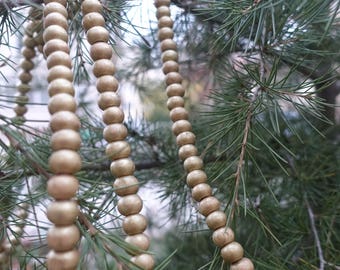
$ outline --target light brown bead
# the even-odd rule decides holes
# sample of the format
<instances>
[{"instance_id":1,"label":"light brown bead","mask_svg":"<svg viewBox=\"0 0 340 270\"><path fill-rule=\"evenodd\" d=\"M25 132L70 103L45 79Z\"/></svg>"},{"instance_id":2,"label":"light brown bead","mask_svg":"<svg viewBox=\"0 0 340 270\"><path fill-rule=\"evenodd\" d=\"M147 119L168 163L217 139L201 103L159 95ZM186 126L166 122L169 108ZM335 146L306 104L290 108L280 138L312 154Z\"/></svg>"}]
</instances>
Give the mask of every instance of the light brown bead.
<instances>
[{"instance_id":1,"label":"light brown bead","mask_svg":"<svg viewBox=\"0 0 340 270\"><path fill-rule=\"evenodd\" d=\"M132 175L133 174L135 170L135 166L133 161L131 159L127 158L123 158L114 161L111 163L110 168L111 173L116 177L120 177Z\"/></svg>"},{"instance_id":2,"label":"light brown bead","mask_svg":"<svg viewBox=\"0 0 340 270\"><path fill-rule=\"evenodd\" d=\"M186 120L178 120L180 121L176 121L172 126L172 130L175 135L176 136L181 133L184 132L193 130L190 122Z\"/></svg>"},{"instance_id":3,"label":"light brown bead","mask_svg":"<svg viewBox=\"0 0 340 270\"><path fill-rule=\"evenodd\" d=\"M45 56L47 57L53 52L58 51L62 51L68 53L69 53L69 49L68 45L65 41L58 39L55 38L55 39L50 40L46 43L44 44L43 51Z\"/></svg>"},{"instance_id":4,"label":"light brown bead","mask_svg":"<svg viewBox=\"0 0 340 270\"><path fill-rule=\"evenodd\" d=\"M27 59L33 59L31 58L35 57L36 54L34 48L25 47L21 50L21 54Z\"/></svg>"},{"instance_id":5,"label":"light brown bead","mask_svg":"<svg viewBox=\"0 0 340 270\"><path fill-rule=\"evenodd\" d=\"M87 14L92 12L96 12L101 13L102 11L102 4L97 0L84 0L81 6L81 10L83 14Z\"/></svg>"},{"instance_id":6,"label":"light brown bead","mask_svg":"<svg viewBox=\"0 0 340 270\"><path fill-rule=\"evenodd\" d=\"M107 75L98 78L97 81L96 85L98 92L102 93L105 92L114 92L118 90L118 88L119 84L117 80L114 76Z\"/></svg>"},{"instance_id":7,"label":"light brown bead","mask_svg":"<svg viewBox=\"0 0 340 270\"><path fill-rule=\"evenodd\" d=\"M155 0L154 3L155 7L158 8L162 6L170 6L171 0Z\"/></svg>"},{"instance_id":8,"label":"light brown bead","mask_svg":"<svg viewBox=\"0 0 340 270\"><path fill-rule=\"evenodd\" d=\"M212 189L209 185L205 183L201 183L193 187L192 192L192 196L194 200L198 202L207 197L212 195Z\"/></svg>"},{"instance_id":9,"label":"light brown bead","mask_svg":"<svg viewBox=\"0 0 340 270\"><path fill-rule=\"evenodd\" d=\"M66 18L61 13L55 12L51 12L53 13L49 13L43 20L44 28L46 28L52 25L56 25L60 26L66 30L68 27L68 23Z\"/></svg>"},{"instance_id":10,"label":"light brown bead","mask_svg":"<svg viewBox=\"0 0 340 270\"><path fill-rule=\"evenodd\" d=\"M44 17L51 13L56 12L61 14L66 18L68 17L68 13L67 10L64 5L61 4L56 2L51 2L47 4L46 4L43 11Z\"/></svg>"},{"instance_id":11,"label":"light brown bead","mask_svg":"<svg viewBox=\"0 0 340 270\"><path fill-rule=\"evenodd\" d=\"M109 33L107 29L105 27L101 26L94 26L87 31L87 39L89 43L90 44L92 45L97 42L103 42L107 43L109 40Z\"/></svg>"},{"instance_id":12,"label":"light brown bead","mask_svg":"<svg viewBox=\"0 0 340 270\"><path fill-rule=\"evenodd\" d=\"M168 86L167 85L166 92L168 97L178 96L183 97L185 93L185 90L183 86L179 83L175 83ZM167 74L175 74L174 72L171 72ZM179 73L175 73L177 74Z\"/></svg>"},{"instance_id":13,"label":"light brown bead","mask_svg":"<svg viewBox=\"0 0 340 270\"><path fill-rule=\"evenodd\" d=\"M75 197L79 187L79 183L77 179L73 176L69 175L55 175L50 178L47 183L47 190L48 194L57 200L68 200L74 197Z\"/></svg>"},{"instance_id":14,"label":"light brown bead","mask_svg":"<svg viewBox=\"0 0 340 270\"><path fill-rule=\"evenodd\" d=\"M80 257L79 253L77 250L73 250L64 252L56 252L52 250L47 254L47 268L50 270L75 270L77 267L78 262Z\"/></svg>"},{"instance_id":15,"label":"light brown bead","mask_svg":"<svg viewBox=\"0 0 340 270\"><path fill-rule=\"evenodd\" d=\"M72 150L62 149L64 150L59 150L52 153L49 159L49 166L51 171L56 174L73 174L78 172L81 168L81 159L78 153Z\"/></svg>"},{"instance_id":16,"label":"light brown bead","mask_svg":"<svg viewBox=\"0 0 340 270\"><path fill-rule=\"evenodd\" d=\"M207 181L207 176L205 172L201 170L195 170L189 173L188 173L186 181L188 186L191 188L192 188L199 184L204 183Z\"/></svg>"},{"instance_id":17,"label":"light brown bead","mask_svg":"<svg viewBox=\"0 0 340 270\"><path fill-rule=\"evenodd\" d=\"M225 213L222 211L215 211L211 213L206 217L206 223L208 227L212 230L215 230L222 227L225 227L226 225L227 218Z\"/></svg>"},{"instance_id":18,"label":"light brown bead","mask_svg":"<svg viewBox=\"0 0 340 270\"><path fill-rule=\"evenodd\" d=\"M19 78L21 82L26 84L29 83L32 79L32 75L28 72L21 72L19 76Z\"/></svg>"},{"instance_id":19,"label":"light brown bead","mask_svg":"<svg viewBox=\"0 0 340 270\"><path fill-rule=\"evenodd\" d=\"M143 203L140 197L136 194L131 194L133 195L128 195L121 198L118 201L117 207L119 212L123 215L126 216L130 215L137 214L142 210L143 204Z\"/></svg>"},{"instance_id":20,"label":"light brown bead","mask_svg":"<svg viewBox=\"0 0 340 270\"><path fill-rule=\"evenodd\" d=\"M170 17L170 8L166 6L160 6L157 8L156 15L157 19L159 19L164 16Z\"/></svg>"},{"instance_id":21,"label":"light brown bead","mask_svg":"<svg viewBox=\"0 0 340 270\"><path fill-rule=\"evenodd\" d=\"M34 48L34 47L36 44L34 40L31 36L25 35L23 39L23 43L26 47L33 48Z\"/></svg>"},{"instance_id":22,"label":"light brown bead","mask_svg":"<svg viewBox=\"0 0 340 270\"><path fill-rule=\"evenodd\" d=\"M127 252L134 255L142 253L148 249L150 245L150 242L149 237L142 233L141 234L137 234L129 236L128 235L125 239L125 242L133 246L135 248L131 249L128 249Z\"/></svg>"},{"instance_id":23,"label":"light brown bead","mask_svg":"<svg viewBox=\"0 0 340 270\"><path fill-rule=\"evenodd\" d=\"M22 115L26 114L27 110L27 107L25 106L15 106L14 111L15 112L17 116L24 116Z\"/></svg>"},{"instance_id":24,"label":"light brown bead","mask_svg":"<svg viewBox=\"0 0 340 270\"><path fill-rule=\"evenodd\" d=\"M168 16L161 16L163 17L159 18L158 23L158 27L159 29L165 27L167 27L172 28L173 26L173 20Z\"/></svg>"},{"instance_id":25,"label":"light brown bead","mask_svg":"<svg viewBox=\"0 0 340 270\"><path fill-rule=\"evenodd\" d=\"M31 90L31 86L29 84L23 83L21 83L17 85L17 89L21 94L25 94Z\"/></svg>"},{"instance_id":26,"label":"light brown bead","mask_svg":"<svg viewBox=\"0 0 340 270\"><path fill-rule=\"evenodd\" d=\"M68 42L68 34L66 30L62 27L57 25L51 25L44 29L43 35L43 39L45 43L51 40L55 39L59 39L65 42Z\"/></svg>"},{"instance_id":27,"label":"light brown bead","mask_svg":"<svg viewBox=\"0 0 340 270\"><path fill-rule=\"evenodd\" d=\"M135 215L131 215L124 218L122 225L124 232L129 235L133 235L141 233L146 229L147 225L147 221L145 217L143 215L139 214L133 214Z\"/></svg>"},{"instance_id":28,"label":"light brown bead","mask_svg":"<svg viewBox=\"0 0 340 270\"><path fill-rule=\"evenodd\" d=\"M160 45L162 53L163 52L167 50L173 50L177 51L177 45L175 41L171 38L167 39L165 39L161 41L161 45Z\"/></svg>"},{"instance_id":29,"label":"light brown bead","mask_svg":"<svg viewBox=\"0 0 340 270\"><path fill-rule=\"evenodd\" d=\"M49 71L47 77L48 82L50 82L56 79L60 79L58 78L69 80L71 83L73 80L73 73L71 69L65 66L61 65L59 65L52 67Z\"/></svg>"},{"instance_id":30,"label":"light brown bead","mask_svg":"<svg viewBox=\"0 0 340 270\"><path fill-rule=\"evenodd\" d=\"M113 54L112 46L104 42L98 42L92 45L91 44L90 52L91 58L95 61L99 60L100 59L111 59Z\"/></svg>"},{"instance_id":31,"label":"light brown bead","mask_svg":"<svg viewBox=\"0 0 340 270\"><path fill-rule=\"evenodd\" d=\"M161 56L161 57L163 64L164 62L171 61L178 62L178 55L177 51L173 50L166 50L168 51L163 52Z\"/></svg>"},{"instance_id":32,"label":"light brown bead","mask_svg":"<svg viewBox=\"0 0 340 270\"><path fill-rule=\"evenodd\" d=\"M103 135L106 141L108 142L121 141L125 139L128 133L127 129L124 124L111 124L104 128Z\"/></svg>"},{"instance_id":33,"label":"light brown bead","mask_svg":"<svg viewBox=\"0 0 340 270\"><path fill-rule=\"evenodd\" d=\"M179 120L188 120L188 113L186 109L182 107L178 107L173 109L170 111L170 117L173 122L175 122Z\"/></svg>"},{"instance_id":34,"label":"light brown bead","mask_svg":"<svg viewBox=\"0 0 340 270\"><path fill-rule=\"evenodd\" d=\"M51 227L48 232L47 235L47 241L49 248L50 248L58 252L64 251L68 251L74 248L77 244L80 238L80 234L79 230L76 225L71 224L73 225L65 226Z\"/></svg>"},{"instance_id":35,"label":"light brown bead","mask_svg":"<svg viewBox=\"0 0 340 270\"><path fill-rule=\"evenodd\" d=\"M62 5L65 6L66 6L67 2L67 0L44 0L44 3L47 4L53 2L57 2Z\"/></svg>"},{"instance_id":36,"label":"light brown bead","mask_svg":"<svg viewBox=\"0 0 340 270\"><path fill-rule=\"evenodd\" d=\"M203 168L203 163L202 159L198 156L189 156L184 162L184 167L187 172L190 172L194 170L199 170ZM189 143L188 145L190 145Z\"/></svg>"},{"instance_id":37,"label":"light brown bead","mask_svg":"<svg viewBox=\"0 0 340 270\"><path fill-rule=\"evenodd\" d=\"M67 111L60 111L52 115L50 122L50 126L53 132L55 132L62 129L71 129L77 131L79 130L80 126L80 122L78 118L74 113Z\"/></svg>"},{"instance_id":38,"label":"light brown bead","mask_svg":"<svg viewBox=\"0 0 340 270\"><path fill-rule=\"evenodd\" d=\"M164 74L167 74L171 72L179 72L179 64L175 61L169 60L167 61L163 64L162 69Z\"/></svg>"},{"instance_id":39,"label":"light brown bead","mask_svg":"<svg viewBox=\"0 0 340 270\"><path fill-rule=\"evenodd\" d=\"M107 145L106 148L106 154L110 159L115 160L129 157L131 153L131 149L129 143L128 143L125 141L115 141L117 142L112 142Z\"/></svg>"},{"instance_id":40,"label":"light brown bead","mask_svg":"<svg viewBox=\"0 0 340 270\"><path fill-rule=\"evenodd\" d=\"M131 261L139 267L144 270L150 270L154 269L154 265L155 263L153 258L152 255L148 254L141 254L136 256L135 256L131 258Z\"/></svg>"},{"instance_id":41,"label":"light brown bead","mask_svg":"<svg viewBox=\"0 0 340 270\"><path fill-rule=\"evenodd\" d=\"M171 72L167 74L166 73L165 80L165 81L168 86L174 84L181 84L183 79L181 75L177 72Z\"/></svg>"},{"instance_id":42,"label":"light brown bead","mask_svg":"<svg viewBox=\"0 0 340 270\"><path fill-rule=\"evenodd\" d=\"M32 61L25 59L20 63L20 67L25 71L29 71L33 69L34 67L34 63Z\"/></svg>"},{"instance_id":43,"label":"light brown bead","mask_svg":"<svg viewBox=\"0 0 340 270\"><path fill-rule=\"evenodd\" d=\"M104 92L100 94L98 101L98 105L100 109L104 110L108 109L112 107L116 107L120 106L121 102L121 100L119 96L114 92Z\"/></svg>"},{"instance_id":44,"label":"light brown bead","mask_svg":"<svg viewBox=\"0 0 340 270\"><path fill-rule=\"evenodd\" d=\"M167 103L167 107L170 111L171 110L176 107L184 107L184 102L185 104L183 97L179 96L173 96L169 98L168 97Z\"/></svg>"},{"instance_id":45,"label":"light brown bead","mask_svg":"<svg viewBox=\"0 0 340 270\"><path fill-rule=\"evenodd\" d=\"M233 263L243 258L244 251L241 245L237 242L232 242L228 244L221 249L221 255L224 261L228 263Z\"/></svg>"},{"instance_id":46,"label":"light brown bead","mask_svg":"<svg viewBox=\"0 0 340 270\"><path fill-rule=\"evenodd\" d=\"M176 142L178 146L182 146L186 144L195 144L196 138L195 134L193 132L187 131L179 134L178 135L176 138Z\"/></svg>"},{"instance_id":47,"label":"light brown bead","mask_svg":"<svg viewBox=\"0 0 340 270\"><path fill-rule=\"evenodd\" d=\"M213 241L216 246L221 248L234 241L234 232L228 227L229 228L222 227L224 228L220 228L214 231L212 237Z\"/></svg>"},{"instance_id":48,"label":"light brown bead","mask_svg":"<svg viewBox=\"0 0 340 270\"><path fill-rule=\"evenodd\" d=\"M47 65L48 69L50 69L54 66L61 65L65 66L71 69L72 68L72 64L70 56L68 53L61 51L55 51L48 56L46 62L47 60Z\"/></svg>"},{"instance_id":49,"label":"light brown bead","mask_svg":"<svg viewBox=\"0 0 340 270\"><path fill-rule=\"evenodd\" d=\"M54 114L55 112L62 111L68 111L75 112L77 108L77 105L74 97L68 94L64 93L59 93L61 94L57 94L50 98L48 105L48 109L50 113L50 114Z\"/></svg>"},{"instance_id":50,"label":"light brown bead","mask_svg":"<svg viewBox=\"0 0 340 270\"><path fill-rule=\"evenodd\" d=\"M115 71L115 67L112 61L108 59L100 59L96 61L95 62L93 68L93 73L97 78L102 76L109 75L114 75Z\"/></svg>"},{"instance_id":51,"label":"light brown bead","mask_svg":"<svg viewBox=\"0 0 340 270\"><path fill-rule=\"evenodd\" d=\"M204 216L208 216L211 213L220 209L220 203L218 199L213 196L209 196L200 201L198 209L200 213Z\"/></svg>"},{"instance_id":52,"label":"light brown bead","mask_svg":"<svg viewBox=\"0 0 340 270\"><path fill-rule=\"evenodd\" d=\"M255 269L254 265L250 259L246 258L242 258L242 259L232 264L231 263L230 270L253 270Z\"/></svg>"},{"instance_id":53,"label":"light brown bead","mask_svg":"<svg viewBox=\"0 0 340 270\"><path fill-rule=\"evenodd\" d=\"M48 88L48 92L50 97L52 97L57 94L62 93L64 93L74 96L75 92L72 82L66 79L59 78L50 82Z\"/></svg>"},{"instance_id":54,"label":"light brown bead","mask_svg":"<svg viewBox=\"0 0 340 270\"><path fill-rule=\"evenodd\" d=\"M116 179L114 182L113 186L117 195L122 196L124 196L137 193L139 187L137 178L135 176L131 175L132 176L128 176L117 178Z\"/></svg>"},{"instance_id":55,"label":"light brown bead","mask_svg":"<svg viewBox=\"0 0 340 270\"><path fill-rule=\"evenodd\" d=\"M29 100L29 97L24 95L19 95L21 96L17 96L15 100L15 101L19 106L23 106L26 105Z\"/></svg>"},{"instance_id":56,"label":"light brown bead","mask_svg":"<svg viewBox=\"0 0 340 270\"><path fill-rule=\"evenodd\" d=\"M198 154L198 151L195 145L189 144L188 144L180 147L178 153L179 151L179 158L183 161L190 157L199 155Z\"/></svg>"},{"instance_id":57,"label":"light brown bead","mask_svg":"<svg viewBox=\"0 0 340 270\"><path fill-rule=\"evenodd\" d=\"M87 13L83 18L83 19L82 23L85 30L87 31L91 28L95 26L105 26L105 20L103 16L100 13L96 12L89 12L91 13Z\"/></svg>"},{"instance_id":58,"label":"light brown bead","mask_svg":"<svg viewBox=\"0 0 340 270\"><path fill-rule=\"evenodd\" d=\"M172 39L174 37L174 33L172 29L173 28L166 27L162 27L164 28L159 29L158 34L158 39L161 41L168 39Z\"/></svg>"},{"instance_id":59,"label":"light brown bead","mask_svg":"<svg viewBox=\"0 0 340 270\"><path fill-rule=\"evenodd\" d=\"M106 109L103 112L102 118L104 123L108 125L111 124L118 123L122 123L124 120L124 114L122 110L118 107L110 107Z\"/></svg>"},{"instance_id":60,"label":"light brown bead","mask_svg":"<svg viewBox=\"0 0 340 270\"><path fill-rule=\"evenodd\" d=\"M65 226L73 224L76 220L79 213L79 209L77 203L73 201L55 201L50 203L50 204L47 208L47 218L57 226Z\"/></svg>"},{"instance_id":61,"label":"light brown bead","mask_svg":"<svg viewBox=\"0 0 340 270\"><path fill-rule=\"evenodd\" d=\"M79 133L73 130L69 129L64 129L58 131L54 133L53 134L51 138L51 148L55 151L63 149L73 150L75 151L79 150L81 143L81 139Z\"/></svg>"}]
</instances>

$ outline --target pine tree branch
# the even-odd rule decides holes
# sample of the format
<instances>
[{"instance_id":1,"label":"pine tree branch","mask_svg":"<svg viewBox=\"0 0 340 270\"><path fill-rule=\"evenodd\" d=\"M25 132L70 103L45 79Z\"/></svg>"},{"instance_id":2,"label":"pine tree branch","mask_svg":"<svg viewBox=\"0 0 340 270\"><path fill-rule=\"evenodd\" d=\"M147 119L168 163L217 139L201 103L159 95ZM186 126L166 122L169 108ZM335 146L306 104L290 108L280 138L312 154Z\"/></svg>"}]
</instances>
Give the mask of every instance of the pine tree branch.
<instances>
[{"instance_id":1,"label":"pine tree branch","mask_svg":"<svg viewBox=\"0 0 340 270\"><path fill-rule=\"evenodd\" d=\"M43 0L0 0L0 8L11 8L20 6L36 4L43 4Z\"/></svg>"}]
</instances>

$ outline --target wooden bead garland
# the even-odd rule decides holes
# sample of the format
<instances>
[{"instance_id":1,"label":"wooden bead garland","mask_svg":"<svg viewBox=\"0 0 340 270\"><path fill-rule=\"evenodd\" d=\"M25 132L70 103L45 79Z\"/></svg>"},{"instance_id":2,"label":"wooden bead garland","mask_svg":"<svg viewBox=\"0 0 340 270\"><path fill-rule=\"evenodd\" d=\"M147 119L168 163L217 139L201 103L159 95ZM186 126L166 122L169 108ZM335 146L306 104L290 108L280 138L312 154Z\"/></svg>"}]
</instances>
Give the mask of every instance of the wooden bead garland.
<instances>
[{"instance_id":1,"label":"wooden bead garland","mask_svg":"<svg viewBox=\"0 0 340 270\"><path fill-rule=\"evenodd\" d=\"M107 125L104 129L103 134L105 140L109 143L106 148L106 154L112 161L110 168L112 174L116 179L113 185L117 195L121 196L118 202L118 210L124 217L122 226L124 231L127 235L125 241L136 248L133 252L129 251L133 256L130 260L142 269L148 270L152 270L154 266L154 260L152 256L146 252L150 245L150 241L144 232L147 226L147 221L145 217L140 214L143 204L141 198L136 194L138 190L138 180L133 176L135 168L134 162L129 158L131 151L129 144L125 140L128 133L124 123L124 114L120 107L121 103L117 93L118 87L118 82L114 76L115 68L111 60L113 52L109 43L109 33L105 28L105 21L103 16L101 3L97 0L84 0L81 7L83 15L83 26L86 31L87 40L90 45L90 54L93 61L94 61L93 72L97 80L96 86L100 95L98 101L99 108L103 110L103 121Z\"/></svg>"},{"instance_id":2,"label":"wooden bead garland","mask_svg":"<svg viewBox=\"0 0 340 270\"><path fill-rule=\"evenodd\" d=\"M253 270L254 266L250 260L243 257L243 249L241 245L234 241L234 234L230 228L226 228L227 220L226 214L220 210L220 202L212 194L211 187L206 183L207 177L202 169L203 165L202 161L198 156L197 150L194 145L195 141L195 136L192 132L192 128L190 123L187 119L188 114L184 107L184 102L183 98L185 91L181 84L182 78L178 71L178 57L176 44L173 39L172 21L170 17L170 0L155 0L155 5L157 9L156 14L159 29L158 33L158 37L161 43L163 70L167 87L166 92L169 98L167 104L170 111L170 117L173 122L172 130L176 137L176 141L179 147L179 156L184 162L184 167L188 173L187 178L187 184L192 190L192 195L195 200L199 202L199 212L206 217L206 222L208 226L213 231L213 241L217 246L221 248L221 255L224 261L231 264L231 269L236 270Z\"/></svg>"}]
</instances>

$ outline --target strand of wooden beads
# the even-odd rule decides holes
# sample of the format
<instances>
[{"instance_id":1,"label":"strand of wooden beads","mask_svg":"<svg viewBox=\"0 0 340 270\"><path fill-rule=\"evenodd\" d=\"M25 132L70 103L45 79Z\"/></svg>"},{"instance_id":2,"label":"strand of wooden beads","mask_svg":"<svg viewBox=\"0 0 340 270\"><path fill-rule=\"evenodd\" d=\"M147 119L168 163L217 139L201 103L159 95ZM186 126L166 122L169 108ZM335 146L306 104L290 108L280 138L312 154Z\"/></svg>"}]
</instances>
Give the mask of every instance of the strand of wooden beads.
<instances>
[{"instance_id":1,"label":"strand of wooden beads","mask_svg":"<svg viewBox=\"0 0 340 270\"><path fill-rule=\"evenodd\" d=\"M174 33L172 28L173 22L170 16L170 4L171 0L156 0L155 3L157 10L158 27L159 27L158 37L161 43L163 70L167 87L166 91L168 98L167 105L170 112L170 117L173 122L172 130L176 137L176 141L179 148L179 157L184 163L184 167L187 173L186 181L189 187L192 188L192 196L199 204L198 210L206 219L207 226L213 231L213 241L217 247L221 248L221 255L224 261L231 264L230 270L254 270L253 262L247 258L243 257L244 252L242 247L238 242L234 241L234 233L230 228L226 228L227 218L225 213L220 210L220 201L212 195L212 189L206 182L208 177L203 170L203 161L198 155L198 151L195 145L195 135L192 131L191 123L188 120L188 113L184 106L184 98L185 91L182 85L182 78L179 72L177 46L173 39Z\"/></svg>"},{"instance_id":2,"label":"strand of wooden beads","mask_svg":"<svg viewBox=\"0 0 340 270\"><path fill-rule=\"evenodd\" d=\"M51 147L53 151L49 159L49 168L54 175L48 180L47 187L48 194L54 198L47 209L47 217L55 225L47 232L47 242L50 250L47 256L47 268L51 270L76 270L79 259L79 253L76 247L80 238L79 228L75 225L79 212L78 206L74 198L78 189L79 184L77 179L74 175L81 169L81 159L78 153L81 143L81 139L79 134L80 122L75 113L77 105L74 96L73 76L71 60L69 53L68 38L68 12L66 8L67 0L60 0L56 1L46 0L43 12L44 17L43 21L44 25L43 37L44 43L43 51L47 60L48 76L47 74L48 86L48 91L50 96L48 108L51 115L50 126L52 132L51 143Z\"/></svg>"},{"instance_id":3,"label":"strand of wooden beads","mask_svg":"<svg viewBox=\"0 0 340 270\"><path fill-rule=\"evenodd\" d=\"M102 4L97 0L84 0L81 7L83 15L83 26L87 35L87 40L90 45L90 53L91 57L94 62L93 69L93 73L97 79L96 87L100 95L98 102L99 107L103 112L102 116L103 122L107 125L103 132L104 137L108 144L106 148L106 154L112 161L110 168L112 175L117 178L114 182L115 193L121 197L118 202L118 210L124 217L122 225L124 231L127 235L125 241L138 249L133 252L129 251L133 256L130 260L144 270L152 270L154 266L154 260L152 256L146 253L150 245L150 241L148 237L144 232L147 226L147 219L140 213L143 203L138 193L138 181L134 175L135 165L133 161L129 158L131 151L129 143L125 140L128 134L127 129L124 124L124 114L120 107L121 101L117 93L118 87L118 81L114 76L115 68L111 59L113 53L111 45L108 44L109 38L109 34L105 27L105 21L102 12Z\"/></svg>"}]
</instances>

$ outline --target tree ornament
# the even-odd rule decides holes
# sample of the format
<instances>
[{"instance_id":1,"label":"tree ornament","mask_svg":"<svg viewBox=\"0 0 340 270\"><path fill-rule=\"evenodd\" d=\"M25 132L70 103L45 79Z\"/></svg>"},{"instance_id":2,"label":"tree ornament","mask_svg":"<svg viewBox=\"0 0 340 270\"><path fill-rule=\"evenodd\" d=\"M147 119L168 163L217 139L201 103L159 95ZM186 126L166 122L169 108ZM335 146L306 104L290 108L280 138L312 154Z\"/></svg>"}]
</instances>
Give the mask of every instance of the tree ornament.
<instances>
[{"instance_id":1,"label":"tree ornament","mask_svg":"<svg viewBox=\"0 0 340 270\"><path fill-rule=\"evenodd\" d=\"M242 247L239 243L235 242L232 242L228 244L221 249L221 255L224 261L228 263L233 263L241 259L242 259L243 255L244 252Z\"/></svg>"},{"instance_id":2,"label":"tree ornament","mask_svg":"<svg viewBox=\"0 0 340 270\"><path fill-rule=\"evenodd\" d=\"M254 270L255 268L251 260L247 258L242 258L242 259L232 264L231 263L230 270Z\"/></svg>"}]
</instances>

